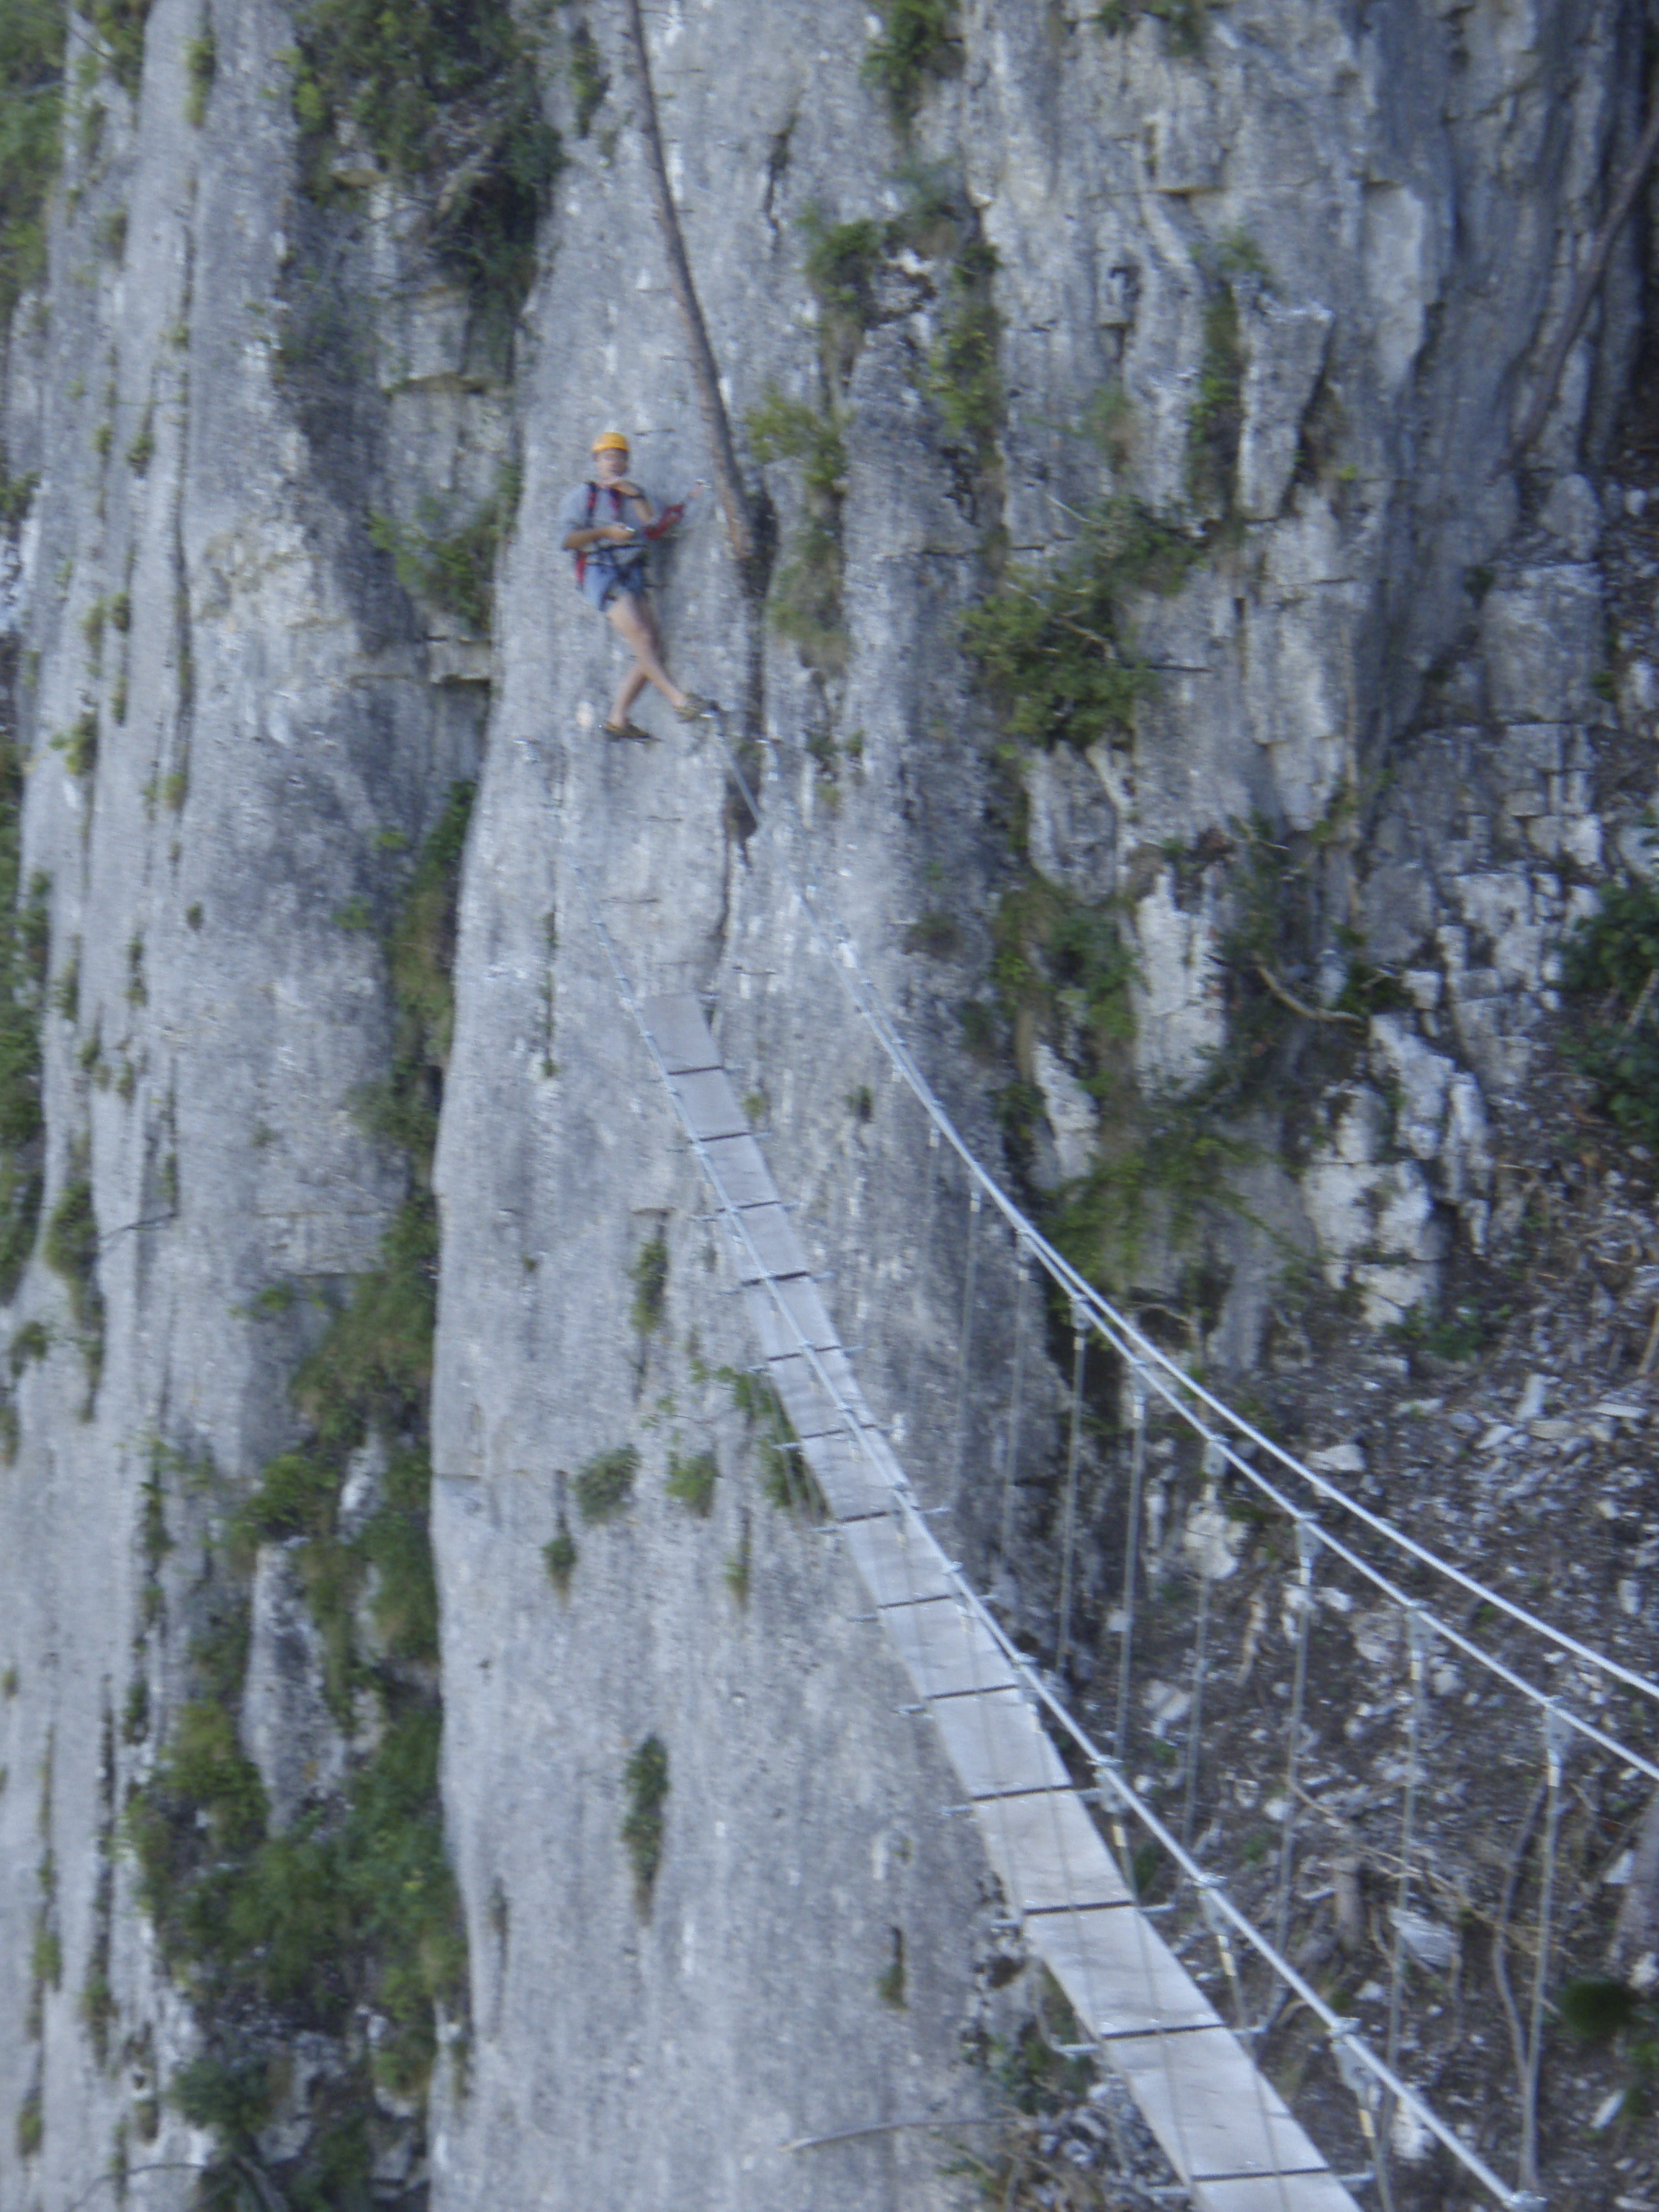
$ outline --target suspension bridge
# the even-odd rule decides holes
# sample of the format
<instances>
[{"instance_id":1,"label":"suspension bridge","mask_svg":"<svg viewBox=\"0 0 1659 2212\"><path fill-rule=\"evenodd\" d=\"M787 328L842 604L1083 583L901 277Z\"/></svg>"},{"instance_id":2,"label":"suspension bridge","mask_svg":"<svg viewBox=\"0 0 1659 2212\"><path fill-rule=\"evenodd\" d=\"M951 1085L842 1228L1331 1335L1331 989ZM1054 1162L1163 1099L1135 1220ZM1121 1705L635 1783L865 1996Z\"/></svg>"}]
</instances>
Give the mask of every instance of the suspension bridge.
<instances>
[{"instance_id":1,"label":"suspension bridge","mask_svg":"<svg viewBox=\"0 0 1659 2212\"><path fill-rule=\"evenodd\" d=\"M921 1073L831 902L787 848L808 842L775 765L765 812L718 721L726 770L755 821L777 841L786 884L832 973L925 1126L930 1182L951 1163L968 1209L961 1370L964 1385L981 1249L994 1229L1006 1243L1014 1339L1002 1506L1002 1553L1008 1553L1035 1285L1042 1280L1070 1318L1073 1352L1060 1520L1057 1650L1051 1672L1023 1650L933 1530L932 1517L864 1393L695 994L640 995L580 866L573 870L626 1012L704 1176L772 1389L836 1533L945 1751L1023 1942L1063 1990L1085 2040L1066 2051L1097 2056L1127 2084L1187 2197L1202 2212L1360 2212L1360 2198L1393 2212L1413 2194L1403 2165L1438 2147L1437 2174L1457 2178L1471 2201L1540 2212L1540 2103L1569 1755L1598 1753L1627 1784L1659 1784L1659 1760L1647 1749L1659 1683L1519 1606L1278 1444L1200 1382L1064 1259L977 1159ZM1168 1632L1146 1620L1149 1433L1158 1423L1192 1441L1202 1486L1196 1516L1219 1528L1224 1482L1283 1538L1282 1628L1290 1662L1278 1751L1251 1732L1249 1764L1275 1776L1277 1844L1252 1911L1205 1859L1194 1823L1206 1733L1265 1641L1260 1598L1247 1624L1238 1668L1220 1668L1220 1590L1231 1569L1225 1543L1198 1547L1192 1639L1167 1708L1185 1722L1176 1807L1160 1808L1153 1779L1133 1771L1137 1644L1168 1645ZM1435 2016L1455 1945L1424 1910L1435 1880L1422 1828L1431 1737L1430 1671L1455 1659L1508 1718L1481 1723L1486 1741L1535 1778L1493 1942L1518 2089L1498 2151L1468 2116L1413 2084L1407 2060L1423 2043L1418 2013ZM1311 1808L1352 1836L1365 1801L1390 1807L1386 1983L1370 1986L1376 2025L1340 2012L1290 1953L1300 1830ZM1085 1726L1065 1689L1073 1612L1085 1355L1096 1346L1121 1363L1129 1435L1113 1726ZM1394 1699L1407 1741L1387 1784L1334 1813L1314 1795L1309 1711L1316 1626L1363 1599L1406 1680ZM1297 2008L1313 2023L1326 2065L1302 2124L1260 2063L1264 2039ZM1516 1927L1518 1866L1529 1851L1537 1858L1528 1928ZM1516 1994L1506 1968L1509 1949L1530 1953L1530 1986ZM1476 1614L1507 1632L1501 1652L1472 1632Z\"/></svg>"}]
</instances>

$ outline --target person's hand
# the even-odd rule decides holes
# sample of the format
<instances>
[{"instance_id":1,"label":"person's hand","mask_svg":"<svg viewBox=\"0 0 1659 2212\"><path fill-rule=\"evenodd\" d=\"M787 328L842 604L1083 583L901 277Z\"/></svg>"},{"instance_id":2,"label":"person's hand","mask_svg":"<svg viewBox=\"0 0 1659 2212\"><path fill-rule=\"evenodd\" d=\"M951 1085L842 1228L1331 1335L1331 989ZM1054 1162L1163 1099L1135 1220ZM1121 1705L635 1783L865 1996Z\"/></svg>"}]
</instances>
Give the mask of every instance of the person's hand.
<instances>
[{"instance_id":1,"label":"person's hand","mask_svg":"<svg viewBox=\"0 0 1659 2212\"><path fill-rule=\"evenodd\" d=\"M635 534L634 528L618 522L602 526L602 535L609 543L623 544L631 543Z\"/></svg>"}]
</instances>

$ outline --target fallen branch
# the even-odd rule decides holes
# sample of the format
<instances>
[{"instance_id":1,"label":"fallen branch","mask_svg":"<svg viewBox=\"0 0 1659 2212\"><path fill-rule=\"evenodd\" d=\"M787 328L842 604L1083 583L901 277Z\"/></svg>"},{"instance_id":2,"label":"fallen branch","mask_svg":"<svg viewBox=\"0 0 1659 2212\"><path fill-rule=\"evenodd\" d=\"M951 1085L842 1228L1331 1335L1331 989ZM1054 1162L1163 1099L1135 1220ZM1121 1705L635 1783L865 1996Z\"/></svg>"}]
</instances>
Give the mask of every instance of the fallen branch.
<instances>
[{"instance_id":1,"label":"fallen branch","mask_svg":"<svg viewBox=\"0 0 1659 2212\"><path fill-rule=\"evenodd\" d=\"M1365 1018L1342 1010L1316 1008L1305 1004L1295 996L1263 963L1255 963L1255 971L1273 996L1290 1010L1300 1017L1317 1023L1348 1024L1364 1030L1368 1026Z\"/></svg>"},{"instance_id":2,"label":"fallen branch","mask_svg":"<svg viewBox=\"0 0 1659 2212\"><path fill-rule=\"evenodd\" d=\"M1564 366L1607 268L1614 240L1630 211L1644 179L1659 148L1659 105L1657 103L1617 187L1612 205L1596 236L1543 368L1527 414L1493 471L1494 477L1513 465L1540 429L1553 402Z\"/></svg>"}]
</instances>

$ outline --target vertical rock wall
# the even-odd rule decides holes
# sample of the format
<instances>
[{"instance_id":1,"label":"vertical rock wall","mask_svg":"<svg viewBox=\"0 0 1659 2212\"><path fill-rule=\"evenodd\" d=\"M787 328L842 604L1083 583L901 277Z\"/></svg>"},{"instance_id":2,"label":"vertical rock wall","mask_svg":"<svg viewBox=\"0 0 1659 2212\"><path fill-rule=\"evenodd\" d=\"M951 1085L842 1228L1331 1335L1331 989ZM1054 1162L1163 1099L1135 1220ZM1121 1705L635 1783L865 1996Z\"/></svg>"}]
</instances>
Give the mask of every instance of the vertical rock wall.
<instances>
[{"instance_id":1,"label":"vertical rock wall","mask_svg":"<svg viewBox=\"0 0 1659 2212\"><path fill-rule=\"evenodd\" d=\"M374 935L453 781L477 770L440 1159L443 1259L434 1400L446 1796L470 1940L473 2025L466 2085L442 2087L430 2135L435 2201L872 2206L943 2198L935 2152L898 2132L793 2152L799 2137L976 2108L963 2045L997 2021L984 1984L992 1910L970 1839L833 1546L764 1496L764 1465L729 1380L752 1356L591 921L603 916L634 982L710 993L717 1029L903 1453L985 1560L999 1510L1003 1346L994 1341L971 1399L958 1483L955 1371L961 1202L836 994L781 874L774 839L747 834L713 742L674 728L652 748L606 745L598 729L617 663L604 628L570 590L557 507L603 422L635 439L634 466L659 493L683 494L708 464L654 227L614 9L589 9L585 76L568 27L544 33L548 111L565 135L538 276L516 333L509 392L425 247L419 197L343 143L333 180L356 213L340 236L299 192L283 11L225 0L213 10L216 69L199 129L186 123L187 47L199 18L155 0L137 98L106 80L101 138L72 125L49 284L20 311L6 355L4 435L12 471L41 477L5 580L27 748L24 869L50 875L53 1006L44 1020L47 1215L85 1178L96 1221L99 1380L58 1277L37 1258L7 1331L39 1320L51 1335L15 1379L17 1455L0 1471L0 1983L39 2007L0 2019L0 2125L35 2102L41 2140L0 2161L0 2212L70 2202L94 2180L124 2121L134 2163L207 2154L153 2099L197 2045L111 1844L186 1692L209 1537L292 1436L288 1382L317 1325L310 1300L261 1310L274 1283L330 1295L369 1264L402 1170L358 1132L353 1092L384 1070L391 1036ZM861 76L862 6L675 1L647 17L668 168L735 422L773 387L842 413L845 647L813 669L745 605L710 501L659 570L672 663L684 683L732 703L754 696L809 830L797 858L833 894L908 1036L984 1149L1000 1141L958 1010L982 989L989 908L1029 860L1073 897L1121 915L1135 960L1134 1059L1148 1086L1190 1082L1226 1031L1218 953L1243 895L1237 823L1318 837L1320 909L1396 967L1407 1000L1322 1105L1304 1170L1252 1169L1254 1210L1376 1318L1431 1290L1448 1237L1480 1242L1501 1195L1490 1123L1547 1008L1550 937L1605 855L1587 778L1608 718L1592 488L1633 359L1640 295L1635 236L1616 255L1527 482L1494 473L1534 362L1634 134L1642 22L1637 9L1237 5L1209 15L1200 53L1149 17L1109 38L1077 7L972 5L908 137ZM1127 610L1158 680L1132 731L1085 755L1029 756L1016 799L959 647L962 615L1011 556L1037 559L1123 489L1205 537L1175 595ZM522 466L516 526L502 550L492 647L399 589L369 515L418 524L425 499L480 501L510 448ZM953 428L936 367L967 239L992 247L1002 402L993 440ZM1099 1112L1060 1026L1019 1071L1041 1099L1030 1155L1050 1180L1088 1165ZM844 332L802 275L805 219L887 230ZM630 1756L656 1735L669 1760L660 1869L642 1905L621 1832ZM1018 1580L1007 1583L1039 1641L1050 1579L1044 1401L1029 1430ZM1240 1234L1214 1356L1248 1359L1267 1303L1260 1249ZM639 1454L631 1502L606 1522L582 1518L579 1479L599 1455ZM707 1520L665 1493L672 1457L712 1450L721 1469ZM764 471L783 558L811 497L787 461ZM104 1961L115 2012L101 2063L81 2000ZM931 169L956 197L951 226L907 228ZM641 1255L661 1231L668 1255L661 1318L639 1296ZM1194 460L1206 375L1237 418ZM1079 426L1102 390L1118 393L1104 447ZM577 1557L562 1595L544 1547L564 1528ZM88 714L96 766L52 748ZM137 2201L185 2200L188 2177L155 2173Z\"/></svg>"}]
</instances>

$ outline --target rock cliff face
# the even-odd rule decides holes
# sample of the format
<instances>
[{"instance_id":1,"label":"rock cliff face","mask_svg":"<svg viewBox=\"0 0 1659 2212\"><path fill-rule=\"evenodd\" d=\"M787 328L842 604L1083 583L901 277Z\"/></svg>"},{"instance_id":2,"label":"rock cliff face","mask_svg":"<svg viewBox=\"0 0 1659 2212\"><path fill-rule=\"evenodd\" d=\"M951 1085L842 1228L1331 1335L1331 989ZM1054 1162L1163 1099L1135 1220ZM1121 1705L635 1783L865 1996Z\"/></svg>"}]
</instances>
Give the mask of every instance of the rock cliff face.
<instances>
[{"instance_id":1,"label":"rock cliff face","mask_svg":"<svg viewBox=\"0 0 1659 2212\"><path fill-rule=\"evenodd\" d=\"M73 26L49 275L15 313L3 358L6 465L36 481L3 556L7 738L22 767L19 889L47 915L39 1249L6 1316L16 1442L0 1476L0 2212L64 2204L127 2162L137 2202L185 2203L210 2158L314 2190L321 2144L392 2201L871 2207L948 2200L927 2138L896 2131L800 2152L798 2138L973 2112L976 2041L1001 2026L994 1897L846 1569L802 1518L766 1496L752 1354L713 1258L693 1165L619 1003L595 915L637 988L704 992L916 1476L1040 1646L1053 1636L1048 1398L1032 1416L1012 1555L995 1559L1001 1341L971 1376L961 1451L955 1409L963 1210L905 1115L793 903L785 854L832 896L932 1077L987 1152L1147 1300L1179 1307L1200 1349L1246 1368L1273 1327L1284 1251L1300 1251L1374 1326L1431 1303L1461 1255L1514 1226L1501 1162L1553 1004L1553 947L1614 862L1644 866L1638 766L1606 803L1606 765L1653 714L1653 672L1609 640L1600 550L1608 456L1640 340L1640 234L1632 231L1522 475L1504 449L1640 119L1641 9L1558 1L1474 9L1262 3L1142 13L971 0L913 83L872 71L913 10L678 0L646 17L650 64L688 258L757 513L769 520L774 620L745 595L708 497L659 562L659 602L678 678L777 744L757 831L715 744L606 744L616 648L574 594L557 509L598 426L659 495L682 495L710 466L622 51L623 10L534 10L523 33L562 150L511 337L442 251L448 202L376 139L295 99L326 6L296 22L270 0L152 5L137 62L111 65L109 27ZM386 1744L441 1700L443 1829L466 1964L422 1984L436 2016L407 2066L370 2063L404 2032L387 1976L398 1936L346 1986L276 1973L274 1922L234 1967L170 1917L165 1874L209 1899L216 1856L356 1834ZM1012 702L1035 694L964 621L1109 540L1119 656L1143 672L1080 745L1004 739ZM363 1282L437 1285L428 1412L376 1306L373 1375L334 1425L321 1375ZM399 1468L427 1449L441 1642L386 1626ZM1207 1099L1237 1200L1187 1223L1168 1102ZM402 1273L440 1094L435 1250ZM1239 1073L1254 1040L1301 1087L1294 1114ZM228 1713L193 1799L179 1745ZM365 1925L393 1856L359 1856ZM665 1798L641 1796L645 1745L666 1753Z\"/></svg>"}]
</instances>

